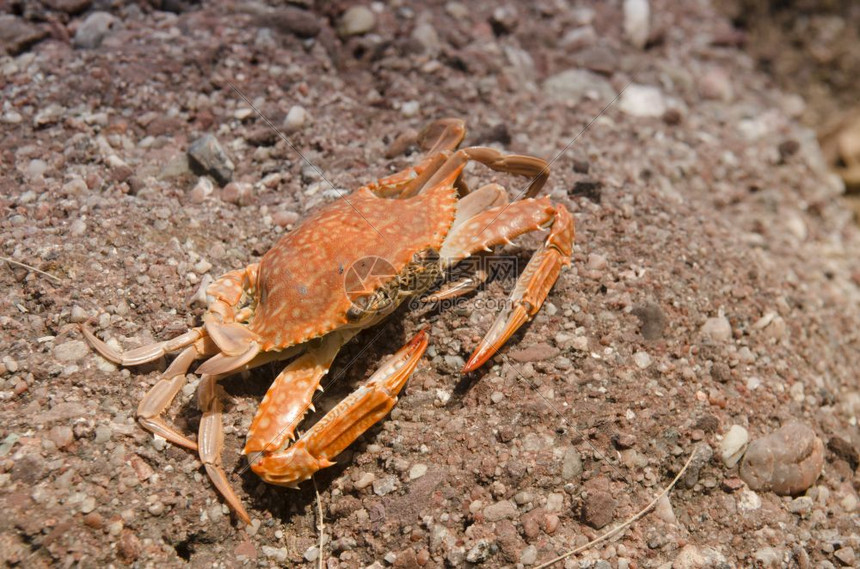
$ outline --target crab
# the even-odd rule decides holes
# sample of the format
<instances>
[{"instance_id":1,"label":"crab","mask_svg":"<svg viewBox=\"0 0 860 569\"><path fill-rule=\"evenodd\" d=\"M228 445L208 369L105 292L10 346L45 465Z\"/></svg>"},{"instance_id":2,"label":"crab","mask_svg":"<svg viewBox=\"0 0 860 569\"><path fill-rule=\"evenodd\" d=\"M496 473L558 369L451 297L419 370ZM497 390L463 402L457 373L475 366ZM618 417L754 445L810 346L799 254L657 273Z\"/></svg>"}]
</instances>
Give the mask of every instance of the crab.
<instances>
[{"instance_id":1,"label":"crab","mask_svg":"<svg viewBox=\"0 0 860 569\"><path fill-rule=\"evenodd\" d=\"M429 296L425 294L446 271L462 260L529 232L548 228L548 234L518 278L509 299L461 371L469 373L488 361L513 334L537 313L563 268L569 265L575 228L569 210L546 197L534 198L549 177L549 164L538 157L504 154L487 146L458 149L466 133L463 120L442 118L425 127L417 140L426 154L419 164L371 183L319 209L279 240L258 262L225 274L205 289L208 306L200 325L173 339L121 352L102 341L85 325L80 329L92 347L107 359L124 366L140 365L179 350L178 354L140 402L136 417L143 428L177 445L197 452L211 481L237 516L248 525L250 517L230 484L221 459L223 443L222 408L218 379L274 361L290 361L269 387L250 426L243 451L253 471L269 484L294 487L328 465L354 440L389 413L428 345L428 334L422 330L385 361L369 379L296 439L296 428L313 406L312 399L339 350L361 330L377 324L406 299L420 295L437 302L478 289L486 274L450 282ZM197 399L202 412L197 441L188 438L163 417L184 384L193 362L204 359L195 372L201 376ZM502 186L490 183L471 192L460 176L470 160L495 170L531 178L522 198L511 202Z\"/></svg>"}]
</instances>

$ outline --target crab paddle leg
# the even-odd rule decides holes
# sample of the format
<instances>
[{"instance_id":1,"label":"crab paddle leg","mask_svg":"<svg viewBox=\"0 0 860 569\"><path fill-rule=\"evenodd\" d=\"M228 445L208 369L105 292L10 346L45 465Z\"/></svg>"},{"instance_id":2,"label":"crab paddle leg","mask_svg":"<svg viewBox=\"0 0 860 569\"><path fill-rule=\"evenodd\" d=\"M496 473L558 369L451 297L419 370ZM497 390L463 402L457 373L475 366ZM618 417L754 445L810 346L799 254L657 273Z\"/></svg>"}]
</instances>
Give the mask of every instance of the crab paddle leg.
<instances>
[{"instance_id":1,"label":"crab paddle leg","mask_svg":"<svg viewBox=\"0 0 860 569\"><path fill-rule=\"evenodd\" d=\"M383 418L393 407L397 401L397 396L416 367L428 344L427 334L423 330L383 364L367 382L331 410L293 445L285 450L272 453L267 452L258 460L252 463L252 468L261 478L270 483L293 487L319 470L333 464L332 460L370 427Z\"/></svg>"}]
</instances>

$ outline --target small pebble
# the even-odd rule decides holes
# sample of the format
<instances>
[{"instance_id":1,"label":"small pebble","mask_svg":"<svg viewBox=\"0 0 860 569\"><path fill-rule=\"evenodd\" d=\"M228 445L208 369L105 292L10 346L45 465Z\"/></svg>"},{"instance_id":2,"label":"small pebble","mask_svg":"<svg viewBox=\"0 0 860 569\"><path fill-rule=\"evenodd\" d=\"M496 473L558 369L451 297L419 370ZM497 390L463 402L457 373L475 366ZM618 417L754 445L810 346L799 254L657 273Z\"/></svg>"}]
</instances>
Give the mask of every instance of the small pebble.
<instances>
[{"instance_id":1,"label":"small pebble","mask_svg":"<svg viewBox=\"0 0 860 569\"><path fill-rule=\"evenodd\" d=\"M84 514L88 514L94 511L96 507L96 501L94 497L90 496L86 496L81 502L80 511Z\"/></svg>"},{"instance_id":2,"label":"small pebble","mask_svg":"<svg viewBox=\"0 0 860 569\"><path fill-rule=\"evenodd\" d=\"M196 168L202 173L211 175L221 186L227 184L232 178L235 167L222 146L215 136L207 133L193 142L187 152L191 165Z\"/></svg>"},{"instance_id":3,"label":"small pebble","mask_svg":"<svg viewBox=\"0 0 860 569\"><path fill-rule=\"evenodd\" d=\"M732 335L732 330L730 321L723 315L707 319L701 329L701 333L712 340L718 342L725 342L731 339Z\"/></svg>"},{"instance_id":4,"label":"small pebble","mask_svg":"<svg viewBox=\"0 0 860 569\"><path fill-rule=\"evenodd\" d=\"M84 358L92 352L89 347L84 341L78 340L73 340L60 344L54 347L53 352L54 357L59 361L64 362L76 362Z\"/></svg>"},{"instance_id":5,"label":"small pebble","mask_svg":"<svg viewBox=\"0 0 860 569\"><path fill-rule=\"evenodd\" d=\"M808 496L801 496L789 502L788 507L789 512L800 515L802 517L807 516L811 511L814 505L812 498Z\"/></svg>"},{"instance_id":6,"label":"small pebble","mask_svg":"<svg viewBox=\"0 0 860 569\"><path fill-rule=\"evenodd\" d=\"M475 544L466 554L466 561L475 564L480 564L485 562L490 556L492 552L490 544L486 539L480 539Z\"/></svg>"},{"instance_id":7,"label":"small pebble","mask_svg":"<svg viewBox=\"0 0 860 569\"><path fill-rule=\"evenodd\" d=\"M287 548L284 547L278 548L272 546L264 545L261 548L263 553L265 557L270 558L281 564L285 563L287 559L289 554Z\"/></svg>"},{"instance_id":8,"label":"small pebble","mask_svg":"<svg viewBox=\"0 0 860 569\"><path fill-rule=\"evenodd\" d=\"M763 491L772 491L780 495L790 495L803 492L813 484L821 472L824 462L824 445L811 428L800 422L792 421L773 433L753 441L750 445L741 464L740 475L752 490Z\"/></svg>"},{"instance_id":9,"label":"small pebble","mask_svg":"<svg viewBox=\"0 0 860 569\"><path fill-rule=\"evenodd\" d=\"M408 475L410 480L415 480L424 476L427 472L428 468L426 464L416 463L409 469L409 473Z\"/></svg>"},{"instance_id":10,"label":"small pebble","mask_svg":"<svg viewBox=\"0 0 860 569\"><path fill-rule=\"evenodd\" d=\"M543 90L549 98L573 104L577 103L586 98L591 98L608 103L616 97L616 92L607 79L596 73L587 70L575 68L563 71L546 79L543 84Z\"/></svg>"},{"instance_id":11,"label":"small pebble","mask_svg":"<svg viewBox=\"0 0 860 569\"><path fill-rule=\"evenodd\" d=\"M99 47L110 32L117 26L118 20L109 13L101 11L97 11L91 13L77 28L73 42L74 47L81 49L94 49Z\"/></svg>"},{"instance_id":12,"label":"small pebble","mask_svg":"<svg viewBox=\"0 0 860 569\"><path fill-rule=\"evenodd\" d=\"M62 425L64 426L56 426L51 429L48 434L48 438L55 444L58 449L63 449L70 445L73 442L74 438L73 430L68 426Z\"/></svg>"},{"instance_id":13,"label":"small pebble","mask_svg":"<svg viewBox=\"0 0 860 569\"><path fill-rule=\"evenodd\" d=\"M248 204L252 195L252 188L251 184L242 182L230 182L225 185L220 194L221 200L238 206L243 206Z\"/></svg>"},{"instance_id":14,"label":"small pebble","mask_svg":"<svg viewBox=\"0 0 860 569\"><path fill-rule=\"evenodd\" d=\"M621 95L619 103L619 108L627 114L636 117L662 117L666 110L666 106L662 92L659 88L646 85L630 84L627 88Z\"/></svg>"},{"instance_id":15,"label":"small pebble","mask_svg":"<svg viewBox=\"0 0 860 569\"><path fill-rule=\"evenodd\" d=\"M612 521L617 503L613 496L608 492L597 490L593 490L588 492L583 499L582 510L582 520L588 525L595 529L600 529L604 527Z\"/></svg>"},{"instance_id":16,"label":"small pebble","mask_svg":"<svg viewBox=\"0 0 860 569\"><path fill-rule=\"evenodd\" d=\"M406 117L411 117L415 116L419 113L420 107L420 103L417 101L407 101L401 105L401 113Z\"/></svg>"},{"instance_id":17,"label":"small pebble","mask_svg":"<svg viewBox=\"0 0 860 569\"><path fill-rule=\"evenodd\" d=\"M856 567L856 557L853 547L845 546L835 551L833 555L843 566L850 567Z\"/></svg>"},{"instance_id":18,"label":"small pebble","mask_svg":"<svg viewBox=\"0 0 860 569\"><path fill-rule=\"evenodd\" d=\"M89 314L81 307L77 305L72 307L70 315L70 321L73 323L82 323L88 320Z\"/></svg>"},{"instance_id":19,"label":"small pebble","mask_svg":"<svg viewBox=\"0 0 860 569\"><path fill-rule=\"evenodd\" d=\"M351 36L363 35L373 30L376 24L376 18L373 12L367 7L362 5L349 7L343 14L340 19L337 30L339 35L344 38Z\"/></svg>"},{"instance_id":20,"label":"small pebble","mask_svg":"<svg viewBox=\"0 0 860 569\"><path fill-rule=\"evenodd\" d=\"M572 447L568 447L565 451L562 458L562 479L569 481L576 479L583 473L583 464L582 459L578 451Z\"/></svg>"},{"instance_id":21,"label":"small pebble","mask_svg":"<svg viewBox=\"0 0 860 569\"><path fill-rule=\"evenodd\" d=\"M100 425L95 428L94 444L103 444L107 442L111 439L112 435L112 430L109 426L105 425Z\"/></svg>"},{"instance_id":22,"label":"small pebble","mask_svg":"<svg viewBox=\"0 0 860 569\"><path fill-rule=\"evenodd\" d=\"M376 479L375 474L370 472L364 472L354 484L355 488L361 490L371 485Z\"/></svg>"},{"instance_id":23,"label":"small pebble","mask_svg":"<svg viewBox=\"0 0 860 569\"><path fill-rule=\"evenodd\" d=\"M632 45L640 49L644 48L647 42L650 32L650 6L648 0L624 0L623 7L623 26L625 37Z\"/></svg>"},{"instance_id":24,"label":"small pebble","mask_svg":"<svg viewBox=\"0 0 860 569\"><path fill-rule=\"evenodd\" d=\"M313 562L317 560L319 556L320 552L319 547L316 545L310 547L305 551L303 555L304 559L309 562Z\"/></svg>"},{"instance_id":25,"label":"small pebble","mask_svg":"<svg viewBox=\"0 0 860 569\"><path fill-rule=\"evenodd\" d=\"M99 530L104 526L104 520L102 516L97 512L90 512L83 517L84 524L91 528Z\"/></svg>"},{"instance_id":26,"label":"small pebble","mask_svg":"<svg viewBox=\"0 0 860 569\"><path fill-rule=\"evenodd\" d=\"M524 565L532 565L536 562L537 558L537 549L535 545L530 545L524 548L520 555L520 562Z\"/></svg>"},{"instance_id":27,"label":"small pebble","mask_svg":"<svg viewBox=\"0 0 860 569\"><path fill-rule=\"evenodd\" d=\"M372 484L374 493L379 496L384 496L396 490L397 486L397 479L393 476L387 476L383 478L374 480Z\"/></svg>"},{"instance_id":28,"label":"small pebble","mask_svg":"<svg viewBox=\"0 0 860 569\"><path fill-rule=\"evenodd\" d=\"M206 198L212 195L214 191L214 186L211 180L205 176L201 176L191 191L189 196L193 204L194 203L199 204L204 202Z\"/></svg>"},{"instance_id":29,"label":"small pebble","mask_svg":"<svg viewBox=\"0 0 860 569\"><path fill-rule=\"evenodd\" d=\"M731 468L737 464L743 455L749 441L749 433L745 428L739 425L733 425L725 435L720 444L720 455L726 467Z\"/></svg>"},{"instance_id":30,"label":"small pebble","mask_svg":"<svg viewBox=\"0 0 860 569\"><path fill-rule=\"evenodd\" d=\"M598 254L592 253L588 255L588 256L586 265L588 269L595 270L602 270L606 268L608 264L608 262L605 256Z\"/></svg>"},{"instance_id":31,"label":"small pebble","mask_svg":"<svg viewBox=\"0 0 860 569\"><path fill-rule=\"evenodd\" d=\"M77 237L81 236L85 234L87 230L87 226L85 222L79 219L76 219L71 223L70 228L70 234Z\"/></svg>"},{"instance_id":32,"label":"small pebble","mask_svg":"<svg viewBox=\"0 0 860 569\"><path fill-rule=\"evenodd\" d=\"M714 549L707 547L700 547L693 545L685 545L675 558L671 565L671 569L715 569L723 566L727 564L726 559L723 555Z\"/></svg>"},{"instance_id":33,"label":"small pebble","mask_svg":"<svg viewBox=\"0 0 860 569\"><path fill-rule=\"evenodd\" d=\"M705 73L699 81L699 91L702 97L706 99L725 101L730 101L733 97L733 89L730 76L723 68L714 68Z\"/></svg>"},{"instance_id":34,"label":"small pebble","mask_svg":"<svg viewBox=\"0 0 860 569\"><path fill-rule=\"evenodd\" d=\"M282 227L286 227L290 225L295 225L300 217L298 213L291 211L280 211L272 214L272 222L276 225Z\"/></svg>"},{"instance_id":35,"label":"small pebble","mask_svg":"<svg viewBox=\"0 0 860 569\"><path fill-rule=\"evenodd\" d=\"M634 362L639 369L645 369L649 367L652 363L652 359L650 355L646 352L642 351L637 351L633 356Z\"/></svg>"},{"instance_id":36,"label":"small pebble","mask_svg":"<svg viewBox=\"0 0 860 569\"><path fill-rule=\"evenodd\" d=\"M504 519L509 519L515 517L517 509L513 502L509 500L502 500L486 507L483 512L484 518L489 522L495 522Z\"/></svg>"},{"instance_id":37,"label":"small pebble","mask_svg":"<svg viewBox=\"0 0 860 569\"><path fill-rule=\"evenodd\" d=\"M304 126L308 119L308 113L305 108L299 105L293 105L289 110L284 120L284 127L288 134L294 133L300 130Z\"/></svg>"}]
</instances>

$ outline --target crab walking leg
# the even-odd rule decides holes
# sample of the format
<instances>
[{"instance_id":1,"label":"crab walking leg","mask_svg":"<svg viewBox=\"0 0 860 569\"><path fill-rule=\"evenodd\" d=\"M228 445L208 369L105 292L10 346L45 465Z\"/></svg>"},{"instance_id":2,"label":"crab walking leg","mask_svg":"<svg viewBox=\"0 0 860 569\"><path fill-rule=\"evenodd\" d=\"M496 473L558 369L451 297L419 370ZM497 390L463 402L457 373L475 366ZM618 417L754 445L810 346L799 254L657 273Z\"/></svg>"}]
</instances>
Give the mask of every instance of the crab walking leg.
<instances>
[{"instance_id":1,"label":"crab walking leg","mask_svg":"<svg viewBox=\"0 0 860 569\"><path fill-rule=\"evenodd\" d=\"M440 119L427 126L418 136L419 145L427 152L427 157L419 164L386 177L365 186L381 197L394 198L403 198L412 196L425 185L427 179L435 173L447 160L451 152L457 148L465 136L465 123L459 119Z\"/></svg>"},{"instance_id":2,"label":"crab walking leg","mask_svg":"<svg viewBox=\"0 0 860 569\"><path fill-rule=\"evenodd\" d=\"M564 266L569 265L574 237L574 227L572 218L566 208L557 204L550 233L541 248L536 251L518 280L508 302L469 359L463 369L464 374L475 370L492 357L514 332L537 313Z\"/></svg>"},{"instance_id":3,"label":"crab walking leg","mask_svg":"<svg viewBox=\"0 0 860 569\"><path fill-rule=\"evenodd\" d=\"M546 182L549 175L549 165L545 160L531 156L510 154L506 155L495 149L487 147L469 147L455 151L447 160L426 182L426 187L433 187L444 184L454 184L468 161L476 161L483 164L493 170L523 176L530 177L531 181L523 197L530 198L537 194Z\"/></svg>"},{"instance_id":4,"label":"crab walking leg","mask_svg":"<svg viewBox=\"0 0 860 569\"><path fill-rule=\"evenodd\" d=\"M240 500L230 485L222 465L221 456L224 438L222 420L222 405L217 382L218 377L214 375L203 375L198 390L199 405L203 413L200 423L198 438L198 449L200 460L204 465L210 479L229 506L245 524L250 524L250 518Z\"/></svg>"},{"instance_id":5,"label":"crab walking leg","mask_svg":"<svg viewBox=\"0 0 860 569\"><path fill-rule=\"evenodd\" d=\"M317 389L321 390L320 381L328 372L332 363L341 347L355 335L356 331L351 331L344 333L333 333L321 339L322 344L317 348L310 350L292 362L277 376L265 395L249 428L247 440L242 454L249 455L248 461L253 463L261 453L274 451L284 448L290 440L294 440L295 429L308 410L313 411L312 398Z\"/></svg>"},{"instance_id":6,"label":"crab walking leg","mask_svg":"<svg viewBox=\"0 0 860 569\"><path fill-rule=\"evenodd\" d=\"M366 383L336 406L289 448L275 452L265 452L261 459L252 463L252 468L261 478L270 483L293 487L319 470L333 464L332 460L356 439L391 410L397 401L397 396L416 367L428 344L427 333L422 331L389 359L385 361L377 372Z\"/></svg>"},{"instance_id":7,"label":"crab walking leg","mask_svg":"<svg viewBox=\"0 0 860 569\"><path fill-rule=\"evenodd\" d=\"M174 360L158 381L147 393L138 406L136 414L141 426L175 444L196 451L198 447L197 443L178 432L174 427L165 422L161 416L167 409L186 382L186 373L193 362L214 352L217 348L207 337L184 349Z\"/></svg>"},{"instance_id":8,"label":"crab walking leg","mask_svg":"<svg viewBox=\"0 0 860 569\"><path fill-rule=\"evenodd\" d=\"M94 333L85 325L80 325L79 328L87 341L97 352L110 361L123 366L137 366L155 360L171 352L190 346L205 336L205 332L202 327L194 328L177 337L170 340L151 344L123 352L118 351L96 337Z\"/></svg>"},{"instance_id":9,"label":"crab walking leg","mask_svg":"<svg viewBox=\"0 0 860 569\"><path fill-rule=\"evenodd\" d=\"M476 270L473 276L464 278L450 283L441 288L437 291L426 296L422 301L429 302L439 302L459 297L469 293L475 291L487 281L489 276L487 272L483 270Z\"/></svg>"}]
</instances>

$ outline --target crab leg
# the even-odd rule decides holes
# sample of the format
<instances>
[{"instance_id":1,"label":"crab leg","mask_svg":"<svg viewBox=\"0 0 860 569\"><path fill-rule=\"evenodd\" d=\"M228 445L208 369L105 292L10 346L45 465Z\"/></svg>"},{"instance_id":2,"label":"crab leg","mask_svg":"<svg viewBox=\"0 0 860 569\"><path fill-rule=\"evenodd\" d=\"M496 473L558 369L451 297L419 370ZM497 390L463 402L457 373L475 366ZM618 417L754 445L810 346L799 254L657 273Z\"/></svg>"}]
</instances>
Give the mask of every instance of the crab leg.
<instances>
[{"instance_id":1,"label":"crab leg","mask_svg":"<svg viewBox=\"0 0 860 569\"><path fill-rule=\"evenodd\" d=\"M268 390L249 428L246 444L242 453L249 456L249 461L253 463L261 453L272 452L284 448L294 437L295 429L308 410L313 411L312 398L316 390L321 390L320 381L328 371L339 349L355 335L355 330L345 333L333 333L323 338L322 343L318 348L310 350L290 363L276 378Z\"/></svg>"},{"instance_id":2,"label":"crab leg","mask_svg":"<svg viewBox=\"0 0 860 569\"><path fill-rule=\"evenodd\" d=\"M416 166L408 168L369 184L365 187L381 197L394 198L403 198L412 196L425 185L427 179L441 167L449 156L450 152L457 148L465 136L465 126L463 121L458 119L441 119L432 123L423 129L418 138L419 145L428 152L426 158Z\"/></svg>"},{"instance_id":3,"label":"crab leg","mask_svg":"<svg viewBox=\"0 0 860 569\"><path fill-rule=\"evenodd\" d=\"M118 351L96 337L87 326L82 324L78 327L89 344L105 358L112 362L125 366L137 366L155 360L171 352L190 346L205 336L205 332L202 327L194 328L177 337L167 341L151 344L123 352Z\"/></svg>"},{"instance_id":4,"label":"crab leg","mask_svg":"<svg viewBox=\"0 0 860 569\"><path fill-rule=\"evenodd\" d=\"M537 194L545 183L549 175L549 164L544 160L536 157L524 155L506 155L495 149L487 147L469 147L455 151L433 175L429 176L424 186L433 187L446 184L451 185L456 183L466 164L470 161L478 161L493 170L523 176L530 177L531 181L523 197L530 198Z\"/></svg>"},{"instance_id":5,"label":"crab leg","mask_svg":"<svg viewBox=\"0 0 860 569\"><path fill-rule=\"evenodd\" d=\"M251 465L253 470L266 481L275 484L294 487L317 471L333 464L331 460L374 424L383 418L393 407L397 401L397 396L416 367L428 344L427 334L423 330L389 359L384 362L380 368L366 383L336 406L289 448L275 452L264 452L262 457Z\"/></svg>"},{"instance_id":6,"label":"crab leg","mask_svg":"<svg viewBox=\"0 0 860 569\"><path fill-rule=\"evenodd\" d=\"M230 485L222 465L221 455L224 438L222 420L222 403L218 393L217 376L211 375L203 375L198 391L199 405L203 413L200 423L198 438L200 460L204 465L210 479L229 505L246 525L251 523L250 517L235 492Z\"/></svg>"},{"instance_id":7,"label":"crab leg","mask_svg":"<svg viewBox=\"0 0 860 569\"><path fill-rule=\"evenodd\" d=\"M193 450L198 450L198 445L180 433L172 426L165 422L161 416L167 409L186 382L186 374L191 364L198 359L214 352L217 348L208 338L204 338L183 350L174 360L158 381L147 393L139 404L136 414L141 426L175 444Z\"/></svg>"},{"instance_id":8,"label":"crab leg","mask_svg":"<svg viewBox=\"0 0 860 569\"><path fill-rule=\"evenodd\" d=\"M541 248L536 251L518 280L507 303L462 370L467 373L481 366L510 338L512 334L537 313L559 275L561 268L569 264L574 236L573 220L565 207L551 204L548 198L523 200L491 208L465 222L448 235L439 254L444 262L453 263L467 257L473 252L490 249L493 245L510 242L512 238L527 232L540 229L551 223L550 232Z\"/></svg>"}]
</instances>

